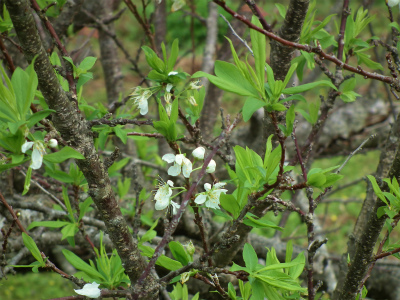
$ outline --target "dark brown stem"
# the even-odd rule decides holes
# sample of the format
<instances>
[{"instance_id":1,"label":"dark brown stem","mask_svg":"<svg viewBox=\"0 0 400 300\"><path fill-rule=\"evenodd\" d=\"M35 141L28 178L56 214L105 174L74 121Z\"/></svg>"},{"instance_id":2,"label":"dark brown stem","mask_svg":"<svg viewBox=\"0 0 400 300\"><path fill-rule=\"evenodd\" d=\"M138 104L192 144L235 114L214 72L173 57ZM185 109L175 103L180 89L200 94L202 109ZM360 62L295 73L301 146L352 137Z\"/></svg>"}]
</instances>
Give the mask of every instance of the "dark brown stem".
<instances>
[{"instance_id":1,"label":"dark brown stem","mask_svg":"<svg viewBox=\"0 0 400 300\"><path fill-rule=\"evenodd\" d=\"M36 0L30 0L32 7L36 12L41 19L50 34L54 41L57 47L61 53L63 57L69 57L69 53L68 52L62 43L52 25L45 14L42 12ZM73 75L73 69L69 62L65 60L65 62L67 66L66 78L68 82L70 89L70 90L73 94L73 97L76 101L76 86L75 81Z\"/></svg>"},{"instance_id":2,"label":"dark brown stem","mask_svg":"<svg viewBox=\"0 0 400 300\"><path fill-rule=\"evenodd\" d=\"M130 0L124 0L125 3L136 19L139 23L143 29L150 43L152 49L157 53L157 48L154 41L154 37L153 33L152 33L149 25L140 15L135 4ZM145 14L144 17L145 19Z\"/></svg>"},{"instance_id":3,"label":"dark brown stem","mask_svg":"<svg viewBox=\"0 0 400 300\"><path fill-rule=\"evenodd\" d=\"M15 69L15 67L13 63L13 61L6 48L3 42L3 38L0 34L0 48L7 62L10 72L13 73Z\"/></svg>"},{"instance_id":4,"label":"dark brown stem","mask_svg":"<svg viewBox=\"0 0 400 300\"><path fill-rule=\"evenodd\" d=\"M256 4L254 0L244 0L249 7L253 13L259 20L263 28L268 31L272 32L272 28L271 27L266 21L261 12L259 8Z\"/></svg>"},{"instance_id":5,"label":"dark brown stem","mask_svg":"<svg viewBox=\"0 0 400 300\"><path fill-rule=\"evenodd\" d=\"M348 17L350 15L348 6L349 4L349 0L344 0L343 3L342 15L341 19L340 30L338 38L338 51L337 56L338 60L343 61L344 38L345 31L347 18ZM337 68L340 68L340 65L338 65Z\"/></svg>"}]
</instances>

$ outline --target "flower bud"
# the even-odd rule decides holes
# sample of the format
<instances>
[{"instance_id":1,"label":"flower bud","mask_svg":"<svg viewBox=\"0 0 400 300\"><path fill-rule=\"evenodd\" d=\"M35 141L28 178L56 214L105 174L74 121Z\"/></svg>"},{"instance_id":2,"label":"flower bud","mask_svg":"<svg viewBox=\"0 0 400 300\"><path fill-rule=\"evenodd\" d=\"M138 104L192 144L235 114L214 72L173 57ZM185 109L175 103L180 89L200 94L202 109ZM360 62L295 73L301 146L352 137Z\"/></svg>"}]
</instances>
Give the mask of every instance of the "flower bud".
<instances>
[{"instance_id":1,"label":"flower bud","mask_svg":"<svg viewBox=\"0 0 400 300\"><path fill-rule=\"evenodd\" d=\"M205 152L205 148L201 147L199 147L195 149L192 153L193 156L198 159L204 159Z\"/></svg>"},{"instance_id":2,"label":"flower bud","mask_svg":"<svg viewBox=\"0 0 400 300\"><path fill-rule=\"evenodd\" d=\"M195 252L195 247L192 242L191 240L190 240L187 246L187 251L190 256L194 256L193 255Z\"/></svg>"},{"instance_id":3,"label":"flower bud","mask_svg":"<svg viewBox=\"0 0 400 300\"><path fill-rule=\"evenodd\" d=\"M57 147L58 143L59 142L55 139L50 139L48 143L48 146L52 148L53 148Z\"/></svg>"},{"instance_id":4,"label":"flower bud","mask_svg":"<svg viewBox=\"0 0 400 300\"><path fill-rule=\"evenodd\" d=\"M213 160L211 160L206 169L207 174L208 173L212 173L215 172L216 166L216 162Z\"/></svg>"}]
</instances>

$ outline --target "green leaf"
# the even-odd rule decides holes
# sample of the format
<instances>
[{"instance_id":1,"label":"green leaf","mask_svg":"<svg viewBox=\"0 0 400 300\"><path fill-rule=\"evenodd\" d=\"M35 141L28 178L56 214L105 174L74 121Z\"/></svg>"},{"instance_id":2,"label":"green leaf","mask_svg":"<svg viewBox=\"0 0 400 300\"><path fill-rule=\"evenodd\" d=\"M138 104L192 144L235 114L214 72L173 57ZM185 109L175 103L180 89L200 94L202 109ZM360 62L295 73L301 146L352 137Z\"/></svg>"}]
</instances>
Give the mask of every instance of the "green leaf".
<instances>
[{"instance_id":1,"label":"green leaf","mask_svg":"<svg viewBox=\"0 0 400 300\"><path fill-rule=\"evenodd\" d=\"M330 81L322 80L323 81L318 81L294 87L289 88L285 88L282 92L285 94L292 94L301 93L317 87L318 86L328 86L335 90L337 90L337 89Z\"/></svg>"},{"instance_id":2,"label":"green leaf","mask_svg":"<svg viewBox=\"0 0 400 300\"><path fill-rule=\"evenodd\" d=\"M30 128L40 121L45 118L52 113L57 111L50 109L46 109L37 112L31 115L27 118L27 124L28 128Z\"/></svg>"},{"instance_id":3,"label":"green leaf","mask_svg":"<svg viewBox=\"0 0 400 300\"><path fill-rule=\"evenodd\" d=\"M234 287L232 283L230 281L228 284L228 295L230 299L235 300L237 299L236 294L235 288Z\"/></svg>"},{"instance_id":4,"label":"green leaf","mask_svg":"<svg viewBox=\"0 0 400 300\"><path fill-rule=\"evenodd\" d=\"M113 127L113 131L114 131L116 136L121 140L123 144L126 144L127 140L127 132L123 129L121 125L120 125Z\"/></svg>"},{"instance_id":5,"label":"green leaf","mask_svg":"<svg viewBox=\"0 0 400 300\"><path fill-rule=\"evenodd\" d=\"M24 183L24 189L22 193L22 195L24 195L29 191L31 176L32 172L32 168L30 167L29 167L26 173L26 175Z\"/></svg>"},{"instance_id":6,"label":"green leaf","mask_svg":"<svg viewBox=\"0 0 400 300\"><path fill-rule=\"evenodd\" d=\"M190 261L189 257L183 246L179 243L174 241L170 241L169 245L171 252L175 259L176 259L184 265L187 265Z\"/></svg>"},{"instance_id":7,"label":"green leaf","mask_svg":"<svg viewBox=\"0 0 400 300\"><path fill-rule=\"evenodd\" d=\"M90 197L88 197L85 201L79 204L80 212L78 222L83 218L87 210L93 202L92 198Z\"/></svg>"},{"instance_id":8,"label":"green leaf","mask_svg":"<svg viewBox=\"0 0 400 300\"><path fill-rule=\"evenodd\" d=\"M34 59L31 64L27 67L26 71L21 70L23 69L17 68L13 73L11 81L13 86L13 89L15 93L15 97L17 102L18 110L20 115L20 119L24 120L30 108L30 106L35 96L36 88L37 90L38 81L37 76L34 70L33 66L35 59Z\"/></svg>"},{"instance_id":9,"label":"green leaf","mask_svg":"<svg viewBox=\"0 0 400 300\"><path fill-rule=\"evenodd\" d=\"M238 205L236 198L231 194L223 194L223 192L220 196L220 203L223 208L234 216L235 220L239 215L240 211L239 203Z\"/></svg>"},{"instance_id":10,"label":"green leaf","mask_svg":"<svg viewBox=\"0 0 400 300\"><path fill-rule=\"evenodd\" d=\"M62 252L65 257L69 263L77 269L82 271L84 272L93 278L101 281L105 280L105 279L102 274L85 262L79 257L72 252L66 249L62 249Z\"/></svg>"},{"instance_id":11,"label":"green leaf","mask_svg":"<svg viewBox=\"0 0 400 300\"><path fill-rule=\"evenodd\" d=\"M247 99L243 107L243 119L246 123L250 119L254 112L258 110L260 108L266 105L266 103L265 102L255 98L250 97L250 98Z\"/></svg>"},{"instance_id":12,"label":"green leaf","mask_svg":"<svg viewBox=\"0 0 400 300\"><path fill-rule=\"evenodd\" d=\"M254 275L254 278L256 278L264 282L269 285L271 285L278 288L290 291L296 291L305 292L308 290L305 288L303 288L295 281L289 276L284 273L276 271L271 270L269 274L271 275Z\"/></svg>"},{"instance_id":13,"label":"green leaf","mask_svg":"<svg viewBox=\"0 0 400 300\"><path fill-rule=\"evenodd\" d=\"M382 201L388 205L388 203L383 194L383 193L380 188L376 181L376 180L373 176L369 175L367 175L367 177L370 181L372 185L373 189L375 193Z\"/></svg>"},{"instance_id":14,"label":"green leaf","mask_svg":"<svg viewBox=\"0 0 400 300\"><path fill-rule=\"evenodd\" d=\"M45 227L54 228L58 228L71 224L70 222L60 221L33 221L27 228L27 230L30 230L37 227Z\"/></svg>"},{"instance_id":15,"label":"green leaf","mask_svg":"<svg viewBox=\"0 0 400 300\"><path fill-rule=\"evenodd\" d=\"M71 58L67 56L63 56L63 59L66 61L70 63L73 68L74 73L76 73L77 69L77 68L74 63L72 59Z\"/></svg>"},{"instance_id":16,"label":"green leaf","mask_svg":"<svg viewBox=\"0 0 400 300\"><path fill-rule=\"evenodd\" d=\"M32 238L30 236L23 232L22 234L23 242L24 244L34 257L37 261L43 265L44 265L44 261L38 248L36 244Z\"/></svg>"},{"instance_id":17,"label":"green leaf","mask_svg":"<svg viewBox=\"0 0 400 300\"><path fill-rule=\"evenodd\" d=\"M251 271L255 271L256 267L258 263L258 258L256 253L253 247L248 243L247 242L244 246L243 253L243 258L247 269Z\"/></svg>"},{"instance_id":18,"label":"green leaf","mask_svg":"<svg viewBox=\"0 0 400 300\"><path fill-rule=\"evenodd\" d=\"M293 130L293 126L295 119L295 113L294 109L295 107L293 104L289 109L286 114L286 130L285 134L286 136L290 136Z\"/></svg>"},{"instance_id":19,"label":"green leaf","mask_svg":"<svg viewBox=\"0 0 400 300\"><path fill-rule=\"evenodd\" d=\"M273 91L275 90L275 83L274 74L272 69L267 63L265 64L267 75L267 82L272 92Z\"/></svg>"},{"instance_id":20,"label":"green leaf","mask_svg":"<svg viewBox=\"0 0 400 300\"><path fill-rule=\"evenodd\" d=\"M163 255L161 255L158 259L156 263L156 264L161 266L169 270L174 271L179 269L183 267L183 265L179 262ZM139 248L142 252L143 255L147 257L152 257L154 253L155 250L149 246L145 246L141 244L139 244Z\"/></svg>"},{"instance_id":21,"label":"green leaf","mask_svg":"<svg viewBox=\"0 0 400 300\"><path fill-rule=\"evenodd\" d=\"M151 70L148 75L147 77L152 80L159 82L162 82L167 80L168 79L168 75L160 73L159 72L155 70Z\"/></svg>"},{"instance_id":22,"label":"green leaf","mask_svg":"<svg viewBox=\"0 0 400 300\"><path fill-rule=\"evenodd\" d=\"M83 159L85 158L81 153L74 149L68 146L66 146L59 151L54 153L48 154L43 157L43 159L49 162L55 163L59 163L71 158L78 159Z\"/></svg>"},{"instance_id":23,"label":"green leaf","mask_svg":"<svg viewBox=\"0 0 400 300\"><path fill-rule=\"evenodd\" d=\"M258 92L251 84L242 74L238 68L234 65L226 62L220 61L215 61L215 74L218 76L213 76L204 72L200 71L195 73L191 78L205 77L209 79L212 83L221 89L226 91L235 93L239 95L246 96L250 96L258 98Z\"/></svg>"},{"instance_id":24,"label":"green leaf","mask_svg":"<svg viewBox=\"0 0 400 300\"><path fill-rule=\"evenodd\" d=\"M316 174L312 174L307 177L308 178L307 183L308 185L317 187L321 187L325 184L326 180L326 176L321 173L314 173Z\"/></svg>"},{"instance_id":25,"label":"green leaf","mask_svg":"<svg viewBox=\"0 0 400 300\"><path fill-rule=\"evenodd\" d=\"M258 31L250 29L250 33L255 62L255 66L259 89L263 90L265 79L265 75L266 53L266 37ZM258 27L263 28L260 22L256 16L252 16L252 23Z\"/></svg>"},{"instance_id":26,"label":"green leaf","mask_svg":"<svg viewBox=\"0 0 400 300\"><path fill-rule=\"evenodd\" d=\"M93 67L96 62L97 58L95 57L87 56L89 57L85 57L81 63L79 64L79 68L84 71L88 71L89 70Z\"/></svg>"},{"instance_id":27,"label":"green leaf","mask_svg":"<svg viewBox=\"0 0 400 300\"><path fill-rule=\"evenodd\" d=\"M288 86L289 81L291 78L294 72L297 68L298 64L297 63L293 63L287 73L285 77L285 79L283 83L283 87L286 88L287 84Z\"/></svg>"},{"instance_id":28,"label":"green leaf","mask_svg":"<svg viewBox=\"0 0 400 300\"><path fill-rule=\"evenodd\" d=\"M269 112L276 111L284 111L288 109L284 106L285 105L278 103L274 103L276 104L268 105L267 104L267 109Z\"/></svg>"},{"instance_id":29,"label":"green leaf","mask_svg":"<svg viewBox=\"0 0 400 300\"><path fill-rule=\"evenodd\" d=\"M381 64L370 59L369 56L363 53L358 52L356 53L358 60L359 64L363 63L364 64L368 67L372 69L377 70L375 69L383 70L383 66Z\"/></svg>"},{"instance_id":30,"label":"green leaf","mask_svg":"<svg viewBox=\"0 0 400 300\"><path fill-rule=\"evenodd\" d=\"M143 50L145 54L146 60L150 67L151 67L158 72L165 75L166 67L164 63L157 55L152 49L146 46L143 46L142 49Z\"/></svg>"},{"instance_id":31,"label":"green leaf","mask_svg":"<svg viewBox=\"0 0 400 300\"><path fill-rule=\"evenodd\" d=\"M69 238L73 238L75 235L79 230L79 229L76 224L72 223L70 223L64 227L61 231L62 235L62 239L61 240L67 239ZM68 242L70 242L69 240Z\"/></svg>"},{"instance_id":32,"label":"green leaf","mask_svg":"<svg viewBox=\"0 0 400 300\"><path fill-rule=\"evenodd\" d=\"M63 199L69 215L70 220L73 222L75 222L73 211L71 206L68 194L68 191L66 187L64 185L62 188L62 193Z\"/></svg>"},{"instance_id":33,"label":"green leaf","mask_svg":"<svg viewBox=\"0 0 400 300\"><path fill-rule=\"evenodd\" d=\"M304 269L305 263L305 259L304 252L302 252L292 261L294 262L298 262L298 264L289 268L289 272L288 275L294 279L297 279L302 273Z\"/></svg>"},{"instance_id":34,"label":"green leaf","mask_svg":"<svg viewBox=\"0 0 400 300\"><path fill-rule=\"evenodd\" d=\"M322 188L326 188L331 186L336 182L342 179L345 176L338 174L334 174L334 173L326 176L326 182L320 187Z\"/></svg>"},{"instance_id":35,"label":"green leaf","mask_svg":"<svg viewBox=\"0 0 400 300\"><path fill-rule=\"evenodd\" d=\"M287 9L286 8L283 4L277 3L275 3L275 5L277 8L280 15L284 20L285 18Z\"/></svg>"},{"instance_id":36,"label":"green leaf","mask_svg":"<svg viewBox=\"0 0 400 300\"><path fill-rule=\"evenodd\" d=\"M173 69L175 65L179 52L179 40L177 39L175 39L171 47L171 53L167 63L167 73L171 72Z\"/></svg>"},{"instance_id":37,"label":"green leaf","mask_svg":"<svg viewBox=\"0 0 400 300\"><path fill-rule=\"evenodd\" d=\"M248 218L243 221L243 222L245 225L250 226L254 228L270 228L282 231L283 229L283 228L278 226L272 222L265 220L256 219L247 214L246 217Z\"/></svg>"}]
</instances>

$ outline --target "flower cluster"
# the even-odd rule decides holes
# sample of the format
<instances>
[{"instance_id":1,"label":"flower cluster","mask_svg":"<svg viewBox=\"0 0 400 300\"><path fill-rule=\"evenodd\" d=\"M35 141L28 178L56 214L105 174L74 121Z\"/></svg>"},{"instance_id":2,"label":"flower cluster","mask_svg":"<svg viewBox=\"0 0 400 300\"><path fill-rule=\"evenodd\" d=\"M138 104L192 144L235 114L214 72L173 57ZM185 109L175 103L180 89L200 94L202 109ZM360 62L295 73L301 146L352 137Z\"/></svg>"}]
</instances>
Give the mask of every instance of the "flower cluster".
<instances>
[{"instance_id":1,"label":"flower cluster","mask_svg":"<svg viewBox=\"0 0 400 300\"><path fill-rule=\"evenodd\" d=\"M136 87L136 89L130 94L131 98L134 102L134 105L137 105L140 110L140 114L142 115L146 115L148 112L148 99L151 97L152 93L151 91L147 89L143 89L140 87Z\"/></svg>"},{"instance_id":2,"label":"flower cluster","mask_svg":"<svg viewBox=\"0 0 400 300\"><path fill-rule=\"evenodd\" d=\"M222 193L226 194L227 190L222 188L226 183L219 182L219 183L214 184L213 188L210 183L206 183L204 184L204 188L206 191L197 195L195 199L195 203L198 204L204 204L208 208L219 209L219 205L220 203L219 199L221 194Z\"/></svg>"},{"instance_id":3,"label":"flower cluster","mask_svg":"<svg viewBox=\"0 0 400 300\"><path fill-rule=\"evenodd\" d=\"M190 175L192 171L192 164L190 160L186 158L183 154L173 155L175 154L165 154L161 159L169 163L174 163L174 165L169 168L168 171L168 175L172 176L176 176L180 175L181 171L182 171L184 177L189 178Z\"/></svg>"},{"instance_id":4,"label":"flower cluster","mask_svg":"<svg viewBox=\"0 0 400 300\"><path fill-rule=\"evenodd\" d=\"M168 175L173 176L177 176L182 173L185 178L189 178L193 170L193 163L183 154L166 154L161 158L168 163L173 163L174 165L168 168ZM154 198L156 202L155 207L156 210L162 210L172 205L174 215L179 207L179 204L171 200L173 183L170 179L166 183L161 180ZM219 188L226 184L224 183L217 183L212 188L210 184L207 183L204 185L206 192L199 194L194 201L198 204L202 204L205 203L206 207L217 209L219 204L219 197L221 193L226 193L227 190ZM199 147L192 151L192 154L195 159L203 160L205 156L205 148ZM211 159L206 169L206 173L213 173L216 168L216 162ZM183 187L178 189L184 189Z\"/></svg>"}]
</instances>

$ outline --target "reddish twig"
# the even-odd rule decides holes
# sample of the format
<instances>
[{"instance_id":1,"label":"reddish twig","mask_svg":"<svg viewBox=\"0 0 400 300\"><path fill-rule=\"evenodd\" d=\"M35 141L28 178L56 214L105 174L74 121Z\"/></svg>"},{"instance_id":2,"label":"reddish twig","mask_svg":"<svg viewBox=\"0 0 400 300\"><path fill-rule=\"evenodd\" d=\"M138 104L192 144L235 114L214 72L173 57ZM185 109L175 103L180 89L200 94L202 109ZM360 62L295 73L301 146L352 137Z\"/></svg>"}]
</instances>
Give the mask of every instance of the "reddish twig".
<instances>
[{"instance_id":1,"label":"reddish twig","mask_svg":"<svg viewBox=\"0 0 400 300\"><path fill-rule=\"evenodd\" d=\"M340 30L338 37L338 46L337 59L341 61L343 61L344 37L345 31L347 18L350 13L349 12L349 7L348 9L349 1L350 0L344 0L343 5L341 21ZM340 66L337 66L337 68L340 68Z\"/></svg>"},{"instance_id":2,"label":"reddish twig","mask_svg":"<svg viewBox=\"0 0 400 300\"><path fill-rule=\"evenodd\" d=\"M137 8L135 4L133 4L131 0L124 0L125 3L129 9L135 17L139 23L142 27L150 43L152 49L157 53L157 48L155 44L153 32L152 34L149 24L142 18L138 12Z\"/></svg>"}]
</instances>

